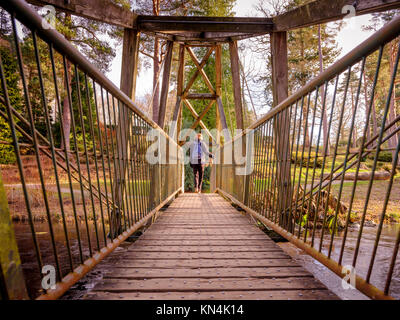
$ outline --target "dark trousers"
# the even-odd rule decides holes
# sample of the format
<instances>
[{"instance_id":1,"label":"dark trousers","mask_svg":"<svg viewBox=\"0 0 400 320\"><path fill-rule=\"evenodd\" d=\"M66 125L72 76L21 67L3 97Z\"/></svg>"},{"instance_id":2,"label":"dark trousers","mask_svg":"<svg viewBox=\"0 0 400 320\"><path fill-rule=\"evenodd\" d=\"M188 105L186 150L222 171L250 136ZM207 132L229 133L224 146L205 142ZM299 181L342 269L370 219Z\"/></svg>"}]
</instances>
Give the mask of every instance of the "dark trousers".
<instances>
[{"instance_id":1,"label":"dark trousers","mask_svg":"<svg viewBox=\"0 0 400 320\"><path fill-rule=\"evenodd\" d=\"M192 164L193 171L194 177L194 184L195 188L200 189L201 189L203 177L204 170L204 166L201 164Z\"/></svg>"}]
</instances>

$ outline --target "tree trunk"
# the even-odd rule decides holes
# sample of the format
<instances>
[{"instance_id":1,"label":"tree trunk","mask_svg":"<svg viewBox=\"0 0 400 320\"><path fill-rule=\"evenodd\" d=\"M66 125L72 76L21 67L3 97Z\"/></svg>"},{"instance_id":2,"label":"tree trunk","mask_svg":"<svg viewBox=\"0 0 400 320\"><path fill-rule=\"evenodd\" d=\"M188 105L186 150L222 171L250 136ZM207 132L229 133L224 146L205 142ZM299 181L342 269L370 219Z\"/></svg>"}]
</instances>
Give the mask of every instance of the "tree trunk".
<instances>
[{"instance_id":1,"label":"tree trunk","mask_svg":"<svg viewBox=\"0 0 400 320\"><path fill-rule=\"evenodd\" d=\"M393 90L389 108L389 112L388 123L393 122L396 117L395 96L395 90ZM389 57L390 65L390 75L392 75L394 71L394 67L395 59L397 53L396 50L397 45L396 47L393 43L390 48L390 59ZM388 142L389 148L391 148L396 149L398 141L398 136L395 134L390 138ZM393 159L395 158L396 150L392 150L392 155ZM397 128L394 126L388 131L391 133ZM393 164L396 165L398 164Z\"/></svg>"},{"instance_id":2,"label":"tree trunk","mask_svg":"<svg viewBox=\"0 0 400 320\"><path fill-rule=\"evenodd\" d=\"M302 109L303 115L303 121L304 143L305 148L308 148L310 145L310 139L308 130L307 126L308 120L308 116L307 109L308 103L307 99L308 98L304 99L303 110ZM301 75L303 76L304 74L304 46L304 41L303 36L301 31L300 33L300 43L301 49L300 47L301 55ZM303 78L301 80L301 86L304 86L306 81L303 80Z\"/></svg>"},{"instance_id":3,"label":"tree trunk","mask_svg":"<svg viewBox=\"0 0 400 320\"><path fill-rule=\"evenodd\" d=\"M328 156L330 153L330 141L328 135L328 126L326 112L326 103L325 106L325 110L321 110L322 125L323 133L324 149L323 147L324 156ZM323 71L323 56L322 52L321 35L321 25L319 25L318 28L318 39L319 61L319 70L321 74ZM322 85L321 90L321 98L322 104L325 94L325 89Z\"/></svg>"},{"instance_id":4,"label":"tree trunk","mask_svg":"<svg viewBox=\"0 0 400 320\"><path fill-rule=\"evenodd\" d=\"M370 118L369 120L368 113L368 106L369 108L368 100L368 96L366 79L365 72L363 72L364 90L365 109L365 122L367 127L366 136L366 141L369 141L371 137Z\"/></svg>"},{"instance_id":5,"label":"tree trunk","mask_svg":"<svg viewBox=\"0 0 400 320\"><path fill-rule=\"evenodd\" d=\"M353 131L348 134L351 134L352 136L352 148L356 148L357 146L357 137L356 126L354 126L353 129ZM352 112L354 115L355 111L355 105L354 96L353 87L351 83L350 85L351 99L352 108Z\"/></svg>"},{"instance_id":6,"label":"tree trunk","mask_svg":"<svg viewBox=\"0 0 400 320\"><path fill-rule=\"evenodd\" d=\"M61 149L65 148L69 153L70 149L70 140L71 120L70 103L68 95L68 90L71 94L71 85L72 77L71 72L72 68L71 64L67 59L66 61L66 65L67 73L68 73L65 77L65 83L66 89L65 96L63 100L63 108L62 112L63 124L64 137L61 141Z\"/></svg>"}]
</instances>

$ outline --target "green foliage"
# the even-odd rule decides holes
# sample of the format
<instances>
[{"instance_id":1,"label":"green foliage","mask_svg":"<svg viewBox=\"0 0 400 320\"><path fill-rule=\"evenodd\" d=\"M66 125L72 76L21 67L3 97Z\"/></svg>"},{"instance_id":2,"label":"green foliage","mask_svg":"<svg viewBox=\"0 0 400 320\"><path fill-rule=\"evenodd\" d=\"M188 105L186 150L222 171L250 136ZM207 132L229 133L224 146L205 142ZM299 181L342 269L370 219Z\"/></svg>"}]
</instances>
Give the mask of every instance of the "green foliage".
<instances>
[{"instance_id":1,"label":"green foliage","mask_svg":"<svg viewBox=\"0 0 400 320\"><path fill-rule=\"evenodd\" d=\"M221 61L222 65L222 100L228 126L232 133L236 126L234 108L232 81L230 66L230 61L229 46L225 43L222 47ZM215 1L204 1L198 2L198 11L195 15L204 16L218 16L227 17L234 16L233 7L236 1L234 0L219 0ZM205 72L212 83L215 83L216 76L215 69L215 54L212 54L204 67ZM216 115L215 106L201 119L207 128L216 128ZM191 92L203 93L208 92L208 88L201 77L198 77L191 88ZM198 69L187 55L186 59L187 65L185 72L185 78L187 82ZM183 124L182 128L189 128L193 122L193 117L188 108L183 108ZM198 114L200 114L210 101L198 100L192 100L191 103ZM199 60L201 60L209 48L192 48ZM196 129L200 131L199 125Z\"/></svg>"},{"instance_id":2,"label":"green foliage","mask_svg":"<svg viewBox=\"0 0 400 320\"><path fill-rule=\"evenodd\" d=\"M3 164L10 164L15 163L16 159L13 146L11 145L0 143L0 163ZM0 142L6 142L11 143L12 141L11 132L9 127L5 120L1 117L0 118Z\"/></svg>"},{"instance_id":3,"label":"green foliage","mask_svg":"<svg viewBox=\"0 0 400 320\"><path fill-rule=\"evenodd\" d=\"M184 187L185 191L194 191L194 181L193 170L190 166L189 164L185 164L184 168L185 172L185 178Z\"/></svg>"},{"instance_id":4,"label":"green foliage","mask_svg":"<svg viewBox=\"0 0 400 320\"><path fill-rule=\"evenodd\" d=\"M391 163L392 161L392 153L387 151L381 151L378 155L378 161L382 162L386 162ZM374 151L367 156L368 159L374 160L375 155Z\"/></svg>"},{"instance_id":5,"label":"green foliage","mask_svg":"<svg viewBox=\"0 0 400 320\"><path fill-rule=\"evenodd\" d=\"M83 134L81 133L77 133L79 134L76 134L77 145L78 149L80 152L84 152L85 151L84 147ZM93 149L93 142L89 134L87 133L86 132L85 137L87 150L89 151ZM74 141L72 140L73 138L71 133L71 135L71 141Z\"/></svg>"},{"instance_id":6,"label":"green foliage","mask_svg":"<svg viewBox=\"0 0 400 320\"><path fill-rule=\"evenodd\" d=\"M12 107L19 111L21 111L23 107L23 97L20 91L19 86L18 66L17 61L13 59L9 48L2 46L0 49L0 53L4 71L7 87L8 96ZM0 143L0 164L6 164L15 163L16 159L13 146L8 144L4 144ZM12 141L12 137L10 127L4 118L0 117L0 142L11 143ZM0 109L6 114L6 106L0 102ZM0 88L0 95L3 100L4 94ZM15 123L19 123L18 119L14 118Z\"/></svg>"},{"instance_id":7,"label":"green foliage","mask_svg":"<svg viewBox=\"0 0 400 320\"><path fill-rule=\"evenodd\" d=\"M185 166L185 180L184 187L185 191L194 191L194 181L193 170L188 163ZM210 190L210 181L211 167L209 166L204 169L202 191L206 191Z\"/></svg>"},{"instance_id":8,"label":"green foliage","mask_svg":"<svg viewBox=\"0 0 400 320\"><path fill-rule=\"evenodd\" d=\"M78 148L80 149L79 144L81 141L83 144L83 132L81 124L81 119L79 101L82 109L82 118L84 125L85 134L88 150L92 150L93 146L93 143L91 135L89 116L89 112L93 113L92 114L92 124L95 135L97 134L96 115L96 110L95 103L93 95L93 88L90 82L88 84L88 93L87 91L85 82L85 78L83 73L79 71L78 76L80 101L78 95L77 84L75 76L71 82L72 92L72 101L75 124L77 135ZM87 97L89 96L89 102Z\"/></svg>"},{"instance_id":9,"label":"green foliage","mask_svg":"<svg viewBox=\"0 0 400 320\"><path fill-rule=\"evenodd\" d=\"M296 154L292 154L291 161L292 164L301 165L304 167L307 167L308 159L309 158L310 158L309 165L308 163L309 168L321 168L323 163L323 158L319 156L315 162L315 156L316 156L315 152L311 152L310 155L308 153L304 153L303 158L303 160L301 153L298 153L296 158Z\"/></svg>"},{"instance_id":10,"label":"green foliage","mask_svg":"<svg viewBox=\"0 0 400 320\"><path fill-rule=\"evenodd\" d=\"M23 97L20 90L19 85L19 80L20 80L18 71L19 69L17 60L12 57L11 48L8 48L1 45L0 49L0 53L2 61L5 77L7 85L7 89L10 102L14 109L21 111L23 107ZM2 110L5 110L5 106L1 105ZM3 97L2 89L0 89L1 96Z\"/></svg>"}]
</instances>

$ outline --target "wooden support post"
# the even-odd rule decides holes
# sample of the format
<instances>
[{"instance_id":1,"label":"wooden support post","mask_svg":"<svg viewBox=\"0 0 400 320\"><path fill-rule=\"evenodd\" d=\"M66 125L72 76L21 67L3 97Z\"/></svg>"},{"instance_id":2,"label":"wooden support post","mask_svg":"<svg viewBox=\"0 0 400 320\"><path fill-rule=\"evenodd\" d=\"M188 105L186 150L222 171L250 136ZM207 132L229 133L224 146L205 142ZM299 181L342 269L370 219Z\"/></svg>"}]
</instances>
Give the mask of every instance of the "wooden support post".
<instances>
[{"instance_id":1,"label":"wooden support post","mask_svg":"<svg viewBox=\"0 0 400 320\"><path fill-rule=\"evenodd\" d=\"M216 79L216 92L217 96L220 99L222 91L222 61L221 63L222 50L221 45L217 45L215 49L215 57ZM218 102L217 100L216 113L216 124L217 134L216 141L217 139L217 144L221 145L221 134L222 128L220 111L219 109ZM222 105L222 100L221 103Z\"/></svg>"},{"instance_id":2,"label":"wooden support post","mask_svg":"<svg viewBox=\"0 0 400 320\"><path fill-rule=\"evenodd\" d=\"M121 210L123 207L123 202L126 183L129 154L129 136L132 125L132 118L127 116L127 112L122 104L118 103L118 121L116 131L117 138L119 170L118 175L113 186L114 190L116 205L119 209L113 212L112 223L114 224L111 228L113 234L109 234L113 237L117 236L121 231ZM120 86L121 90L133 100L135 99L139 43L140 34L137 30L126 28L124 31L123 47Z\"/></svg>"},{"instance_id":3,"label":"wooden support post","mask_svg":"<svg viewBox=\"0 0 400 320\"><path fill-rule=\"evenodd\" d=\"M179 47L179 63L177 79L177 99L175 108L173 116L173 123L176 127L174 129L176 128L176 141L179 142L179 138L181 129L182 115L182 100L184 80L185 53L185 49L184 45L181 44ZM175 136L175 132L172 132L172 137L174 138Z\"/></svg>"},{"instance_id":4,"label":"wooden support post","mask_svg":"<svg viewBox=\"0 0 400 320\"><path fill-rule=\"evenodd\" d=\"M173 42L168 40L167 45L167 50L165 58L163 74L161 91L159 111L158 121L158 125L164 130L166 112L166 108L169 89L169 83L171 70L172 56L173 46Z\"/></svg>"},{"instance_id":5,"label":"wooden support post","mask_svg":"<svg viewBox=\"0 0 400 320\"><path fill-rule=\"evenodd\" d=\"M220 122L222 129L228 129L226 118L223 106L222 101L220 97L218 97L217 100L217 106L219 117ZM227 140L230 138L227 136L223 137Z\"/></svg>"},{"instance_id":6,"label":"wooden support post","mask_svg":"<svg viewBox=\"0 0 400 320\"><path fill-rule=\"evenodd\" d=\"M278 160L277 170L278 174L278 206L277 206L281 223L288 215L287 208L289 208L292 197L290 169L290 127L289 110L287 109L276 115L274 123L274 133L276 137L276 152ZM287 32L277 32L271 34L272 73L273 95L274 107L288 97L288 71L287 48Z\"/></svg>"},{"instance_id":7,"label":"wooden support post","mask_svg":"<svg viewBox=\"0 0 400 320\"><path fill-rule=\"evenodd\" d=\"M234 97L235 107L236 121L236 125L237 129L244 129L243 116L243 111L241 94L240 75L240 69L238 51L237 42L232 40L229 44L230 54L231 66L232 80Z\"/></svg>"},{"instance_id":8,"label":"wooden support post","mask_svg":"<svg viewBox=\"0 0 400 320\"><path fill-rule=\"evenodd\" d=\"M12 222L10 215L6 194L2 180L1 171L0 172L0 252L0 300L15 300L28 299L28 296L23 275L19 253Z\"/></svg>"}]
</instances>

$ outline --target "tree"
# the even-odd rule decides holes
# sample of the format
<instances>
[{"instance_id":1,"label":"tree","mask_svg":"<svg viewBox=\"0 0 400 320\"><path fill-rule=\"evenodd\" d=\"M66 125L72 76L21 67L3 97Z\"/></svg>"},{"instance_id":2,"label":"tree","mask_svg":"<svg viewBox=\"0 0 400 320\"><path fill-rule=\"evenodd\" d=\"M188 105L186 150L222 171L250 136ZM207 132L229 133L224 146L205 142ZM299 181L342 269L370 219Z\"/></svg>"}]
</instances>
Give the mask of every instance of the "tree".
<instances>
[{"instance_id":1,"label":"tree","mask_svg":"<svg viewBox=\"0 0 400 320\"><path fill-rule=\"evenodd\" d=\"M316 76L323 70L324 65L329 65L333 63L340 54L340 50L335 39L338 32L342 26L342 22L334 22L336 23L317 25L288 31L288 68L289 74L288 78L289 92L293 92L306 85L306 83ZM305 0L288 0L284 1L272 0L260 1L256 7L257 11L267 17L271 17L288 11L309 2ZM270 56L269 36L259 38L254 42L255 50L265 56ZM271 61L267 60L267 71L258 77L265 82L265 92L270 96L272 91L271 71ZM328 142L326 113L327 109L323 115L320 107L320 118L323 123L324 142ZM306 147L310 146L310 139L308 130L305 130L307 119L304 115L303 120L303 127ZM307 111L307 102L305 98L303 109L303 114L306 115ZM323 97L324 93L322 87L320 97ZM271 97L267 97L267 101L272 101Z\"/></svg>"},{"instance_id":2,"label":"tree","mask_svg":"<svg viewBox=\"0 0 400 320\"><path fill-rule=\"evenodd\" d=\"M77 47L88 59L92 63L103 72L109 71L110 65L116 54L115 45L121 42L123 35L123 31L121 28L97 21L87 19L82 17L74 16L69 13L59 12L56 16L56 29L65 36L66 39ZM67 93L67 86L71 92L73 78L72 80L71 76L65 81L62 102L62 113L64 128L64 136L62 140L61 148L65 147L69 152L70 148L70 132L71 128L70 109L70 105ZM112 0L118 4L129 10L131 5L130 0ZM73 74L71 64L68 60L66 67L69 75Z\"/></svg>"},{"instance_id":3,"label":"tree","mask_svg":"<svg viewBox=\"0 0 400 320\"><path fill-rule=\"evenodd\" d=\"M0 48L0 56L2 63L10 103L15 110L20 111L23 109L24 100L19 87L18 64L12 56L11 47L6 41L2 40L2 45ZM10 127L3 117L0 117L0 163L3 164L14 163L16 159L13 146L11 145L12 141L12 136ZM4 93L0 87L0 110L3 115L7 114L4 97ZM18 119L14 118L14 120L18 125L19 123Z\"/></svg>"},{"instance_id":4,"label":"tree","mask_svg":"<svg viewBox=\"0 0 400 320\"><path fill-rule=\"evenodd\" d=\"M145 58L141 62L145 68L149 68L152 64L153 68L153 92L151 104L152 106L152 117L153 121L158 122L159 107L160 99L160 87L158 81L160 75L162 62L166 51L166 41L160 39L160 37L143 34L141 37L139 52L143 54ZM189 15L194 15L198 14L197 6L199 1L183 0L136 0L136 13L146 15L154 15L158 16L163 14L184 16Z\"/></svg>"},{"instance_id":5,"label":"tree","mask_svg":"<svg viewBox=\"0 0 400 320\"><path fill-rule=\"evenodd\" d=\"M381 72L380 72L378 88L376 89L375 98L373 102L373 106L375 110L372 110L373 113L379 112L383 110L386 104L386 100L390 98L389 105L389 112L385 124L380 124L383 126L393 121L400 112L399 107L397 104L396 95L396 86L394 89L390 97L388 97L387 96L392 75L396 71L394 70L395 64L395 60L398 53L400 38L398 37L386 45L383 52L381 66ZM369 25L362 27L366 30L376 31L384 25L400 14L400 10L390 10L385 12L373 13ZM394 158L397 145L400 138L400 134L394 134L388 141L388 148L391 149L393 159ZM396 123L392 128L388 130L388 134L394 132L397 128ZM376 131L376 124L377 120L375 120L374 128ZM400 158L398 163L400 165Z\"/></svg>"}]
</instances>

